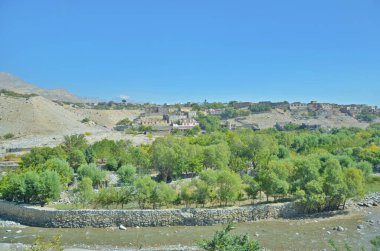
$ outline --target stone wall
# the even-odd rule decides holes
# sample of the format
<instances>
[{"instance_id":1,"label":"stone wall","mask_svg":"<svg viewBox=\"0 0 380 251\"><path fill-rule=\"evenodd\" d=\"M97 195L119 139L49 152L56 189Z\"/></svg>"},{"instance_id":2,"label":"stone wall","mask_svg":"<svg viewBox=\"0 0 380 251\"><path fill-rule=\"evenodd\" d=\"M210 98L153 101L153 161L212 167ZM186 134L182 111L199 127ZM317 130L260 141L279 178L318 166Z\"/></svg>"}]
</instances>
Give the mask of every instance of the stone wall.
<instances>
[{"instance_id":1,"label":"stone wall","mask_svg":"<svg viewBox=\"0 0 380 251\"><path fill-rule=\"evenodd\" d=\"M43 227L81 228L84 227L110 227L122 225L129 227L141 226L196 225L210 225L230 222L244 222L275 218L286 218L299 215L293 203L258 205L243 207L238 207L211 209L171 209L149 210L91 210L87 209L65 210L59 210L37 207L26 205L20 205L0 200L0 218L15 221L25 225Z\"/></svg>"}]
</instances>

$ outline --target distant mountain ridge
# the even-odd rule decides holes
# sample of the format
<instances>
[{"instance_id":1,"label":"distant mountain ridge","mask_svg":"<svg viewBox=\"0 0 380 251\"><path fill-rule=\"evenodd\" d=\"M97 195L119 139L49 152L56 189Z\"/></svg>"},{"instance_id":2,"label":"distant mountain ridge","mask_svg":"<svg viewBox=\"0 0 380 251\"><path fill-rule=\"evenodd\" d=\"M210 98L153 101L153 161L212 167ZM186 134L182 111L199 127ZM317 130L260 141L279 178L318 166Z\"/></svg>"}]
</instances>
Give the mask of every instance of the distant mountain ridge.
<instances>
[{"instance_id":1,"label":"distant mountain ridge","mask_svg":"<svg viewBox=\"0 0 380 251\"><path fill-rule=\"evenodd\" d=\"M46 98L50 100L56 100L77 103L94 102L95 99L82 98L75 95L64 89L51 89L47 90L39 87L36 85L28 83L21 79L8 73L0 72L0 89L5 89L19 93L26 94L31 94L33 93L41 96Z\"/></svg>"}]
</instances>

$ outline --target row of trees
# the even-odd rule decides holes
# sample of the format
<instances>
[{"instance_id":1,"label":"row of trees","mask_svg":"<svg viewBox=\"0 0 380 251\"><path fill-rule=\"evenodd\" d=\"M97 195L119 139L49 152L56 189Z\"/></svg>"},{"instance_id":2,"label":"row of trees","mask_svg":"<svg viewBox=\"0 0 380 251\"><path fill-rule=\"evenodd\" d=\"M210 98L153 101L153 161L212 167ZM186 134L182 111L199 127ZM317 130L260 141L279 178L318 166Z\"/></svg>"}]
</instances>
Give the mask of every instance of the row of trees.
<instances>
[{"instance_id":1,"label":"row of trees","mask_svg":"<svg viewBox=\"0 0 380 251\"><path fill-rule=\"evenodd\" d=\"M65 137L64 143L60 146L52 148L35 148L22 157L22 162L17 174L10 174L0 181L0 191L3 198L19 201L36 202L35 198L23 199L22 192L14 196L9 194L12 175L22 179L28 171L40 176L47 170L58 174L61 187L66 188L70 186L75 172L80 180L89 179L93 188L98 189L107 185L107 172L98 167L116 172L125 186L132 187L135 195L138 190L136 181L143 178L148 183L147 175L157 172L159 181L163 184L186 177L197 177L191 182L179 182L181 187L171 186L177 196L167 196L167 198L178 197L186 204L195 203L202 204L218 202L224 205L245 197L254 199L259 191L264 192L269 200L270 196L276 199L287 197L297 198L307 211L318 211L343 207L347 198L361 196L364 192L363 183L371 178L372 167L380 165L380 127L376 124L365 130L353 128L335 129L331 131L279 131L272 129L255 132L247 129L226 132L220 131L194 136L177 136L169 135L156 139L152 145L133 146L131 142L121 141L102 140L91 145L87 143L84 135L73 135ZM147 192L148 196L144 199L138 196L133 198L142 208L144 204L156 206L173 202L152 197L153 192ZM155 187L156 191L165 190L165 186L158 183L147 187ZM203 118L208 121L209 117Z\"/></svg>"}]
</instances>

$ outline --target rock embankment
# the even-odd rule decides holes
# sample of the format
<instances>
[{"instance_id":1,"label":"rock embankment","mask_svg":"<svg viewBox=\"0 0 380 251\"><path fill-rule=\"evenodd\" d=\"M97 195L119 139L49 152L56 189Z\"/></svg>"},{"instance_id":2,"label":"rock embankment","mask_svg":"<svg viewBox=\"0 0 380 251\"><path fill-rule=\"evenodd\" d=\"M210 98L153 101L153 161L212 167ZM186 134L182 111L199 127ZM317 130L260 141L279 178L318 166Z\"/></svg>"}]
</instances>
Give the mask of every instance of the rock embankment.
<instances>
[{"instance_id":1,"label":"rock embankment","mask_svg":"<svg viewBox=\"0 0 380 251\"><path fill-rule=\"evenodd\" d=\"M377 192L373 193L366 195L364 199L357 203L358 206L365 207L372 207L380 205L380 192Z\"/></svg>"},{"instance_id":2,"label":"rock embankment","mask_svg":"<svg viewBox=\"0 0 380 251\"><path fill-rule=\"evenodd\" d=\"M20 226L20 223L14 222L15 221L4 220L0 218L0 227L5 227L3 228L10 227L16 227Z\"/></svg>"},{"instance_id":3,"label":"rock embankment","mask_svg":"<svg viewBox=\"0 0 380 251\"><path fill-rule=\"evenodd\" d=\"M132 227L141 226L145 227L152 226L197 226L201 226L228 223L229 222L245 222L268 219L295 217L298 213L294 203L289 203L262 205L257 205L245 207L238 207L211 209L173 209L151 210L90 210L86 209L78 210L56 210L17 204L4 201L0 201L0 217L18 222L25 225L41 227L83 228L84 227L117 227L121 225L128 227Z\"/></svg>"}]
</instances>

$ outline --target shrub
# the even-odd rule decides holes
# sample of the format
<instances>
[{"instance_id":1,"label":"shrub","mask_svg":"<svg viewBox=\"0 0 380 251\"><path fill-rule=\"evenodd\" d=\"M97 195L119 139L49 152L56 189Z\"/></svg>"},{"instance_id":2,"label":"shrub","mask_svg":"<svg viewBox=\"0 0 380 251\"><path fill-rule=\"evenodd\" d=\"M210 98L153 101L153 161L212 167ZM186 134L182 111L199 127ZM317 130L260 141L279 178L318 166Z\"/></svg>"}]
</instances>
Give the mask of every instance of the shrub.
<instances>
[{"instance_id":1,"label":"shrub","mask_svg":"<svg viewBox=\"0 0 380 251\"><path fill-rule=\"evenodd\" d=\"M82 123L87 123L91 120L90 119L86 117L87 118L82 119L81 122Z\"/></svg>"},{"instance_id":2,"label":"shrub","mask_svg":"<svg viewBox=\"0 0 380 251\"><path fill-rule=\"evenodd\" d=\"M4 135L3 138L7 140L7 139L11 139L14 138L14 134L10 133L8 133Z\"/></svg>"}]
</instances>

